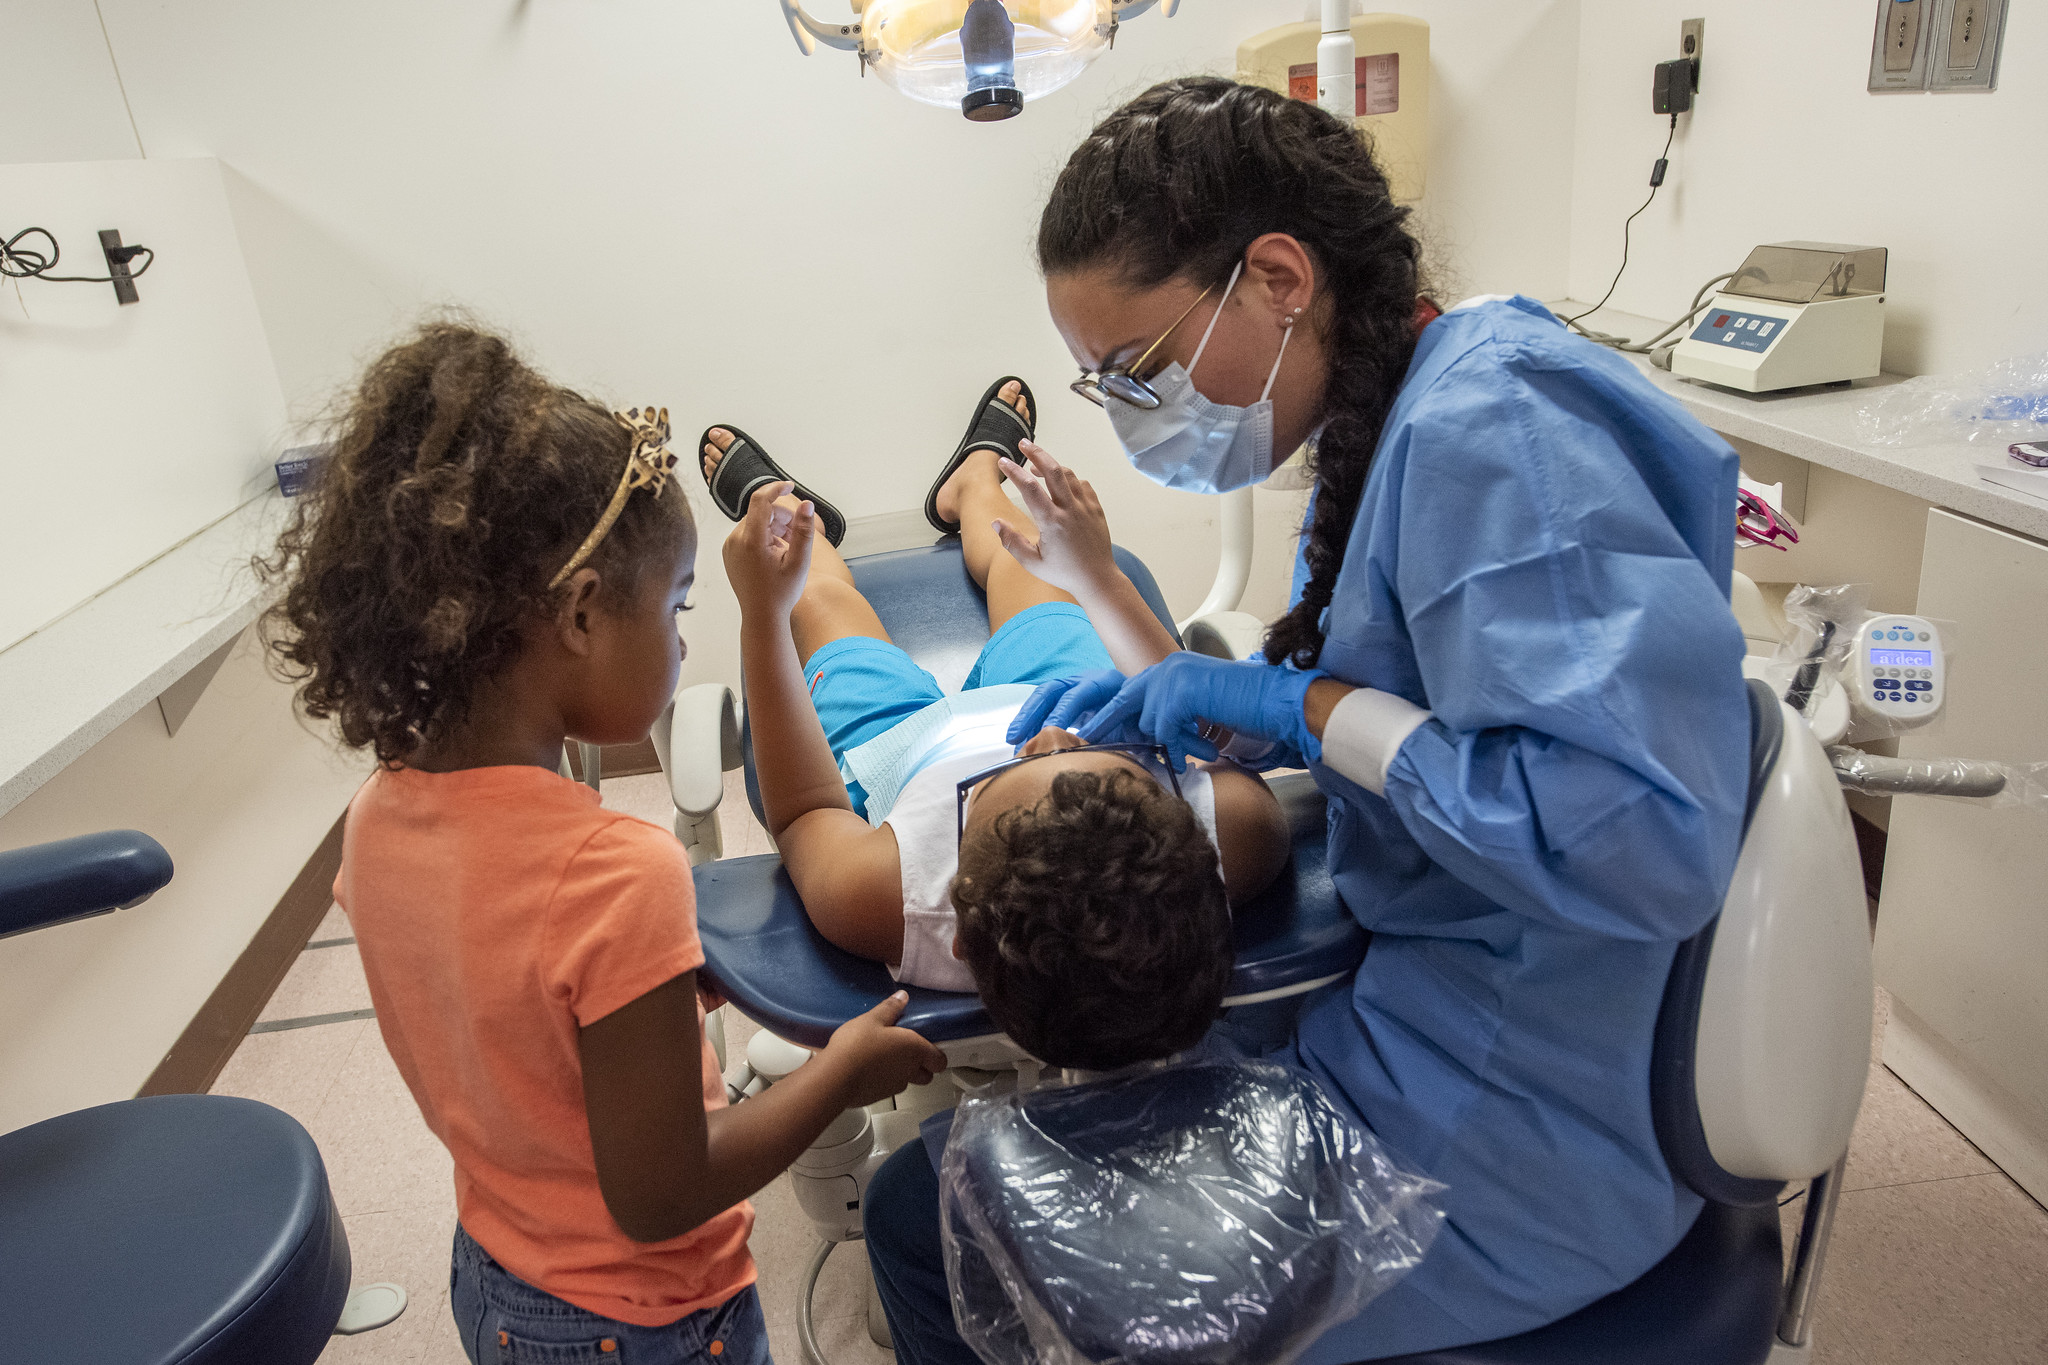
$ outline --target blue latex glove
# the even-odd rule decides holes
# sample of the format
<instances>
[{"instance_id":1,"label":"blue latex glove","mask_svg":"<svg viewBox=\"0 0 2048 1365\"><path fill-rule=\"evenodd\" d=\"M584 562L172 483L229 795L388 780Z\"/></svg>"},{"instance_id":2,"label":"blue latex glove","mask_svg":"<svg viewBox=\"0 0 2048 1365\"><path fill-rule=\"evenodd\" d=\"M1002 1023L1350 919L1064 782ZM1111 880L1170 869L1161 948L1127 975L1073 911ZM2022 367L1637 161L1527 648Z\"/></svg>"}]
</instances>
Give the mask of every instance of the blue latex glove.
<instances>
[{"instance_id":1,"label":"blue latex glove","mask_svg":"<svg viewBox=\"0 0 2048 1365\"><path fill-rule=\"evenodd\" d=\"M1089 742L1148 740L1166 745L1176 771L1183 771L1188 758L1215 759L1218 747L1199 733L1206 722L1221 725L1234 733L1284 743L1312 760L1320 757L1321 747L1305 726L1304 698L1310 684L1323 673L1246 661L1229 661L1183 651L1136 675L1078 733Z\"/></svg>"},{"instance_id":2,"label":"blue latex glove","mask_svg":"<svg viewBox=\"0 0 2048 1365\"><path fill-rule=\"evenodd\" d=\"M1013 745L1025 743L1047 726L1074 729L1086 721L1102 706L1114 697L1126 682L1125 675L1113 669L1098 669L1041 683L1020 709L1006 733L1006 740Z\"/></svg>"}]
</instances>

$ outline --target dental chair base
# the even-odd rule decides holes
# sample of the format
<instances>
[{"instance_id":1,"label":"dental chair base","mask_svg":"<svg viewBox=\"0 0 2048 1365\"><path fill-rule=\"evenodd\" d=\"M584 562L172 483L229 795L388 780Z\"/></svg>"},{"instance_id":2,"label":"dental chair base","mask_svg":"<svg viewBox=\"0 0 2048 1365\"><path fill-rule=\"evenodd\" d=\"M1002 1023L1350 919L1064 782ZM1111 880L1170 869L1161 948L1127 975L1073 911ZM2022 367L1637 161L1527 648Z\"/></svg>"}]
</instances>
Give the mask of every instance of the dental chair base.
<instances>
[{"instance_id":1,"label":"dental chair base","mask_svg":"<svg viewBox=\"0 0 2048 1365\"><path fill-rule=\"evenodd\" d=\"M917 1138L922 1118L951 1107L958 1093L944 1076L923 1087L912 1086L893 1099L871 1107L846 1109L794 1162L788 1172L792 1193L820 1237L798 1293L799 1344L804 1365L826 1365L816 1341L813 1306L817 1280L834 1248L843 1242L862 1240L862 1211L870 1182L883 1163L899 1147ZM749 1040L746 1058L728 1071L725 1083L735 1104L781 1080L808 1061L813 1053L763 1029ZM872 1276L863 1264L869 1337L877 1345L889 1350L892 1344Z\"/></svg>"}]
</instances>

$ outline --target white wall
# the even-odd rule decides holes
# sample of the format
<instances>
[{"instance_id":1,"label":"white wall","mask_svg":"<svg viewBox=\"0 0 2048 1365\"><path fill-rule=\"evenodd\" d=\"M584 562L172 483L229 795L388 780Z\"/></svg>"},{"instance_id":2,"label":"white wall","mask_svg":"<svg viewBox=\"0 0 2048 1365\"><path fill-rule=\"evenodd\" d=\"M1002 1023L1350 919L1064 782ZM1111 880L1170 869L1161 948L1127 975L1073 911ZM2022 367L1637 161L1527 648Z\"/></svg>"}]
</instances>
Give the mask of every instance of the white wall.
<instances>
[{"instance_id":1,"label":"white wall","mask_svg":"<svg viewBox=\"0 0 2048 1365\"><path fill-rule=\"evenodd\" d=\"M91 0L9 0L6 12L7 77L0 81L0 162L72 162L138 157L143 153L127 115L118 78L99 19ZM9 236L25 223L0 222Z\"/></svg>"},{"instance_id":2,"label":"white wall","mask_svg":"<svg viewBox=\"0 0 2048 1365\"><path fill-rule=\"evenodd\" d=\"M226 164L258 294L289 401L309 413L424 302L460 303L519 336L537 364L616 403L665 402L688 440L712 421L738 421L852 517L916 506L989 378L1020 372L1041 394L1045 443L1097 480L1121 538L1153 564L1178 611L1198 602L1215 561L1213 504L1152 489L1124 465L1098 412L1061 391L1073 368L1047 318L1028 246L1049 178L1095 117L1154 79L1195 69L1230 72L1240 38L1303 14L1302 0L1194 0L1175 18L1143 17L1081 81L1004 125L980 126L896 96L838 52L801 58L771 3L445 6L378 0L340 8L203 0L168 8L142 0L103 0L107 24L150 155L216 154ZM1437 3L1410 6L1433 22L1435 155L1424 219L1451 286L1555 292L1563 282L1575 3ZM715 556L703 555L690 677L734 680L733 617ZM1246 605L1269 614L1280 609L1294 500L1265 498L1259 587Z\"/></svg>"},{"instance_id":3,"label":"white wall","mask_svg":"<svg viewBox=\"0 0 2048 1365\"><path fill-rule=\"evenodd\" d=\"M1694 113L1681 117L1666 186L1634 225L1630 263L1612 302L1626 312L1674 318L1706 278L1736 268L1750 247L1773 240L1804 239L1872 244L1890 248L1885 369L1907 373L1949 372L2048 345L2048 178L2041 173L2048 142L2048 14L2039 5L2015 4L2008 9L2000 89L1990 94L1870 94L1865 89L1875 14L1873 0L1582 0L1578 52L1578 100L1570 261L1570 296L1597 300L1619 263L1622 220L1642 202L1667 122L1648 110L1652 65L1676 54L1680 19L1706 16L1703 84Z\"/></svg>"},{"instance_id":4,"label":"white wall","mask_svg":"<svg viewBox=\"0 0 2048 1365\"><path fill-rule=\"evenodd\" d=\"M150 704L0 819L0 848L14 848L109 828L140 828L163 844L177 868L172 883L140 907L0 941L0 1132L69 1110L132 1096L148 1077L288 887L368 770L361 761L343 758L292 715L285 686L268 676L248 631L172 739Z\"/></svg>"},{"instance_id":5,"label":"white wall","mask_svg":"<svg viewBox=\"0 0 2048 1365\"><path fill-rule=\"evenodd\" d=\"M137 285L142 302L121 306L111 285L27 280L0 300L0 539L0 650L11 645L229 513L275 481L269 470L284 429L284 404L217 165L212 159L130 160L0 166L0 202L9 206L8 236L30 223L46 228L63 247L56 274L93 276L107 273L96 232L110 226L159 253Z\"/></svg>"}]
</instances>

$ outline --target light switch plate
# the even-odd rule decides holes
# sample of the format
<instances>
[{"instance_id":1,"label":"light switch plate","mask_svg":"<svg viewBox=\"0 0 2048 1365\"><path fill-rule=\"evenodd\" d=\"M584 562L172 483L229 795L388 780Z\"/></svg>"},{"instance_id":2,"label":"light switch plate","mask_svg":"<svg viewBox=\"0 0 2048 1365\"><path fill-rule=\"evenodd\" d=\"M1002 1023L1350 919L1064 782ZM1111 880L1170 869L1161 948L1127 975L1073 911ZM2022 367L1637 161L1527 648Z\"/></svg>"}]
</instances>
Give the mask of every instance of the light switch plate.
<instances>
[{"instance_id":1,"label":"light switch plate","mask_svg":"<svg viewBox=\"0 0 2048 1365\"><path fill-rule=\"evenodd\" d=\"M2007 0L1941 0L1929 15L1934 27L1927 41L1927 89L1935 91L1993 91L1996 86Z\"/></svg>"},{"instance_id":2,"label":"light switch plate","mask_svg":"<svg viewBox=\"0 0 2048 1365\"><path fill-rule=\"evenodd\" d=\"M1877 0L1877 16L1867 88L1872 92L1921 91L1927 87L1927 58L1939 0Z\"/></svg>"}]
</instances>

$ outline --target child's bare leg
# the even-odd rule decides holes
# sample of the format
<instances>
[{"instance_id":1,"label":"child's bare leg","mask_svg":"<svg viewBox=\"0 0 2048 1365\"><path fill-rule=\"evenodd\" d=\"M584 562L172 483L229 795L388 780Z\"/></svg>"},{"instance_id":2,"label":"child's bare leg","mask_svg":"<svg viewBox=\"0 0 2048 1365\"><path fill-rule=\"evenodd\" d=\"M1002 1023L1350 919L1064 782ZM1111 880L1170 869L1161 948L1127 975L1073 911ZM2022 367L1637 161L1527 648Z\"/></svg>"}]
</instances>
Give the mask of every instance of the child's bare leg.
<instances>
[{"instance_id":1,"label":"child's bare leg","mask_svg":"<svg viewBox=\"0 0 2048 1365\"><path fill-rule=\"evenodd\" d=\"M1027 536L1035 536L1037 528L1028 515L1005 495L995 453L978 450L962 464L941 490L936 504L941 515L960 523L964 558L971 576L986 591L991 634L1025 608L1048 602L1074 602L1072 595L1035 577L1003 548L991 525L999 516ZM999 398L1025 412L1026 405L1014 381L999 392Z\"/></svg>"},{"instance_id":2,"label":"child's bare leg","mask_svg":"<svg viewBox=\"0 0 2048 1365\"><path fill-rule=\"evenodd\" d=\"M873 608L857 590L852 576L838 550L821 534L814 538L805 590L792 612L791 630L800 658L807 662L816 649L832 640L855 636L890 640ZM707 478L735 438L724 428L712 428L701 456ZM786 496L778 501L791 509L799 504L793 496Z\"/></svg>"}]
</instances>

